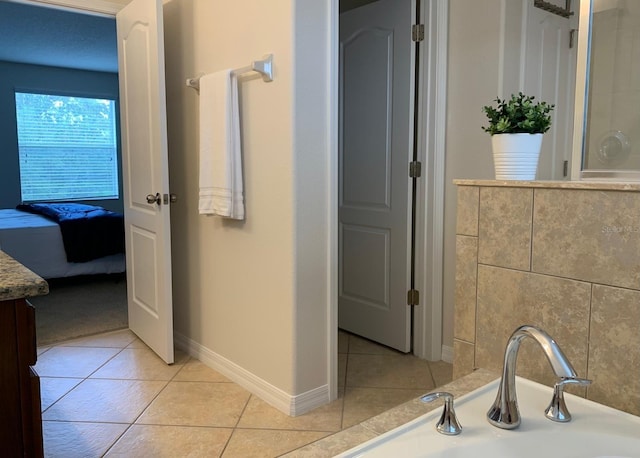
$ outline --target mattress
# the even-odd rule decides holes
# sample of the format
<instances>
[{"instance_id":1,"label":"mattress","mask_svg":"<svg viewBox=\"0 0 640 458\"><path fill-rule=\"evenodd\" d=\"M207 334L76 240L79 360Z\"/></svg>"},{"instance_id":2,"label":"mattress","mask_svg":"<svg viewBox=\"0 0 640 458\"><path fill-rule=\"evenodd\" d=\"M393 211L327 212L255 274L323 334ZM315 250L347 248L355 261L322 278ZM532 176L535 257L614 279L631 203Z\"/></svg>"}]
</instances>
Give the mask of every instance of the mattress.
<instances>
[{"instance_id":1,"label":"mattress","mask_svg":"<svg viewBox=\"0 0 640 458\"><path fill-rule=\"evenodd\" d=\"M43 278L48 279L84 275L111 273L120 273L125 271L125 254L119 254L107 256L87 262L75 263L68 263L59 225L42 216L11 209L1 209L0 214L0 249Z\"/></svg>"}]
</instances>

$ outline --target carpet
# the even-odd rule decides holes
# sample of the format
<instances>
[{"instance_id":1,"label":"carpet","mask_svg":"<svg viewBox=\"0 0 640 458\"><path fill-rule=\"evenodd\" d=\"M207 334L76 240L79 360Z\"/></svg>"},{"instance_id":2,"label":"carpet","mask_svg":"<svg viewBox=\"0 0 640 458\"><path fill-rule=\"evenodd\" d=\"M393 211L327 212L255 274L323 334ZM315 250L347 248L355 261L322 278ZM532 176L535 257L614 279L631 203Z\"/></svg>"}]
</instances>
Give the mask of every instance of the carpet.
<instances>
[{"instance_id":1,"label":"carpet","mask_svg":"<svg viewBox=\"0 0 640 458\"><path fill-rule=\"evenodd\" d=\"M121 329L128 327L126 282L126 274L112 274L110 275L96 275L59 279L48 280L50 291L48 295L29 298L29 302L36 308L36 333L38 346L51 344L89 335Z\"/></svg>"}]
</instances>

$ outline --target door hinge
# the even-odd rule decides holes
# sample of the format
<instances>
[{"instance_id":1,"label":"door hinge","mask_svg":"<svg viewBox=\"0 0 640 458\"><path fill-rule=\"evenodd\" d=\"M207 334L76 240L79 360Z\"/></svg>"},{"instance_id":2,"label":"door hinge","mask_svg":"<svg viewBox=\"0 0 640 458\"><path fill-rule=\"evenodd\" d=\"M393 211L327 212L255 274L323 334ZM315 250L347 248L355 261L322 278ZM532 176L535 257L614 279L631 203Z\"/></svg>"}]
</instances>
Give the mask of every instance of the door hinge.
<instances>
[{"instance_id":1,"label":"door hinge","mask_svg":"<svg viewBox=\"0 0 640 458\"><path fill-rule=\"evenodd\" d=\"M408 291L407 300L408 305L419 305L419 291L415 289L412 289Z\"/></svg>"},{"instance_id":2,"label":"door hinge","mask_svg":"<svg viewBox=\"0 0 640 458\"><path fill-rule=\"evenodd\" d=\"M575 34L577 31L577 29L571 29L569 32L569 47L571 50L574 46L575 42Z\"/></svg>"},{"instance_id":3,"label":"door hinge","mask_svg":"<svg viewBox=\"0 0 640 458\"><path fill-rule=\"evenodd\" d=\"M417 161L411 161L409 165L409 177L412 178L416 178L421 177L421 162Z\"/></svg>"},{"instance_id":4,"label":"door hinge","mask_svg":"<svg viewBox=\"0 0 640 458\"><path fill-rule=\"evenodd\" d=\"M412 41L416 42L420 42L424 40L424 35L425 29L424 24L415 24L413 25L412 26Z\"/></svg>"}]
</instances>

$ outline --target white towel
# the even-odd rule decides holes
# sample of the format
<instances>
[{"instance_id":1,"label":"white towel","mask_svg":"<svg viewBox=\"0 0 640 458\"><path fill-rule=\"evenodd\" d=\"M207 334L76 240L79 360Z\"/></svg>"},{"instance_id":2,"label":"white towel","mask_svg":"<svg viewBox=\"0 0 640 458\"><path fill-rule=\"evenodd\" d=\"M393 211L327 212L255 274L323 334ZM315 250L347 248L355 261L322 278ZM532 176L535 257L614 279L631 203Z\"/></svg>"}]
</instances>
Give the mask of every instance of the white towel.
<instances>
[{"instance_id":1,"label":"white towel","mask_svg":"<svg viewBox=\"0 0 640 458\"><path fill-rule=\"evenodd\" d=\"M200 131L199 214L216 215L240 220L244 219L244 207L238 97L237 79L230 69L202 76L199 81L200 101Z\"/></svg>"}]
</instances>

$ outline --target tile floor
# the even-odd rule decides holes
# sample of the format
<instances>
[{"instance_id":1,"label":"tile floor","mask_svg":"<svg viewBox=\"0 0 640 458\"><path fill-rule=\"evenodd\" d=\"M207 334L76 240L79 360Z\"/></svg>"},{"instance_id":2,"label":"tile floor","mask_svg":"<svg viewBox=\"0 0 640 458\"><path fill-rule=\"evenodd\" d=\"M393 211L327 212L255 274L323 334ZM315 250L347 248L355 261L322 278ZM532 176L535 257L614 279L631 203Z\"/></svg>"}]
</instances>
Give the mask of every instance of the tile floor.
<instances>
[{"instance_id":1,"label":"tile floor","mask_svg":"<svg viewBox=\"0 0 640 458\"><path fill-rule=\"evenodd\" d=\"M452 374L452 365L442 362L426 362L373 343L345 332L339 331L339 399L295 419L285 415L220 374L177 350L175 364L167 366L128 329L40 348L36 369L41 378L42 411L45 456L65 458L106 456L111 457L276 457L358 423L450 381Z\"/></svg>"}]
</instances>

